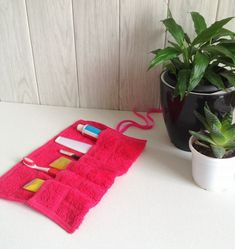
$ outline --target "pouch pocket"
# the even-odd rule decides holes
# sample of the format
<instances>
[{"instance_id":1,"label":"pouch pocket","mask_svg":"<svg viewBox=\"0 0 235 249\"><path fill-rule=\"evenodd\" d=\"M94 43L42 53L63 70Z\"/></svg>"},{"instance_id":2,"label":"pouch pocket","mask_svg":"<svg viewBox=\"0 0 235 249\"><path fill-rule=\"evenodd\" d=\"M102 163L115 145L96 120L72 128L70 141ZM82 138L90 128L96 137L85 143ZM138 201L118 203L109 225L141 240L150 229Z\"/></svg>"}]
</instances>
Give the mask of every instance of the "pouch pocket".
<instances>
[{"instance_id":1,"label":"pouch pocket","mask_svg":"<svg viewBox=\"0 0 235 249\"><path fill-rule=\"evenodd\" d=\"M94 167L94 165L86 163L83 164L82 162L76 163L74 162L70 164L66 170L71 171L75 174L84 178L98 185L104 189L108 189L113 183L116 175L108 170L100 168Z\"/></svg>"},{"instance_id":2,"label":"pouch pocket","mask_svg":"<svg viewBox=\"0 0 235 249\"><path fill-rule=\"evenodd\" d=\"M88 154L81 158L81 161L87 159L90 161L88 157L92 157L95 165L100 168L104 169L113 173L117 176L119 176L125 173L140 154L143 150L146 144L146 140L137 139L130 137L124 135L110 128L108 128L101 133L98 139L96 144L89 150ZM99 164L103 166L101 168Z\"/></svg>"},{"instance_id":3,"label":"pouch pocket","mask_svg":"<svg viewBox=\"0 0 235 249\"><path fill-rule=\"evenodd\" d=\"M62 171L58 173L55 180L56 180L74 188L78 190L87 197L88 197L93 205L96 205L100 200L103 196L107 190L107 189L101 187L101 186L94 183L79 175L77 175L70 171Z\"/></svg>"},{"instance_id":4,"label":"pouch pocket","mask_svg":"<svg viewBox=\"0 0 235 249\"><path fill-rule=\"evenodd\" d=\"M47 216L54 221L68 232L71 233L80 225L83 219L89 208L93 206L89 198L86 198L80 191L62 183L54 180L47 180L39 190L27 203L31 207L38 211Z\"/></svg>"},{"instance_id":5,"label":"pouch pocket","mask_svg":"<svg viewBox=\"0 0 235 249\"><path fill-rule=\"evenodd\" d=\"M25 166L20 162L19 163L15 165L13 169L12 169L6 174L2 177L0 179L0 197L3 198L14 201L16 201L24 203L34 195L34 193L27 190L23 189L23 186L31 181L36 178L41 178L39 179L47 180L51 178L49 175L44 172L34 170L29 168Z\"/></svg>"}]
</instances>

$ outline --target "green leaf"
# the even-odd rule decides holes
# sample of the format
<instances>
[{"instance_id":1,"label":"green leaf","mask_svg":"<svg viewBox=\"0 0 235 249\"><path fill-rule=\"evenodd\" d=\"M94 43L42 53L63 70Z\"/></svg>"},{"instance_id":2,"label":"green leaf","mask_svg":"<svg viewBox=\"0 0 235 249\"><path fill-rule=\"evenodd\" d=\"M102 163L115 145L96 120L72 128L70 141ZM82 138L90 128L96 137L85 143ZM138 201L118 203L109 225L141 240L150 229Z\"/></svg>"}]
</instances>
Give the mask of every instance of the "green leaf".
<instances>
[{"instance_id":1,"label":"green leaf","mask_svg":"<svg viewBox=\"0 0 235 249\"><path fill-rule=\"evenodd\" d=\"M205 73L207 67L209 63L209 58L205 55L198 51L195 56L194 61L193 69L192 70L189 84L188 89L189 92L193 90L199 83L203 77Z\"/></svg>"},{"instance_id":2,"label":"green leaf","mask_svg":"<svg viewBox=\"0 0 235 249\"><path fill-rule=\"evenodd\" d=\"M225 72L220 73L223 77L227 79L230 84L235 87L235 74L231 72L227 71L223 71Z\"/></svg>"},{"instance_id":3,"label":"green leaf","mask_svg":"<svg viewBox=\"0 0 235 249\"><path fill-rule=\"evenodd\" d=\"M218 40L215 42L219 42L216 44L220 44L225 45L223 44L230 45L234 45L235 44L235 40L234 39L230 39L222 38ZM234 34L235 36L235 33Z\"/></svg>"},{"instance_id":4,"label":"green leaf","mask_svg":"<svg viewBox=\"0 0 235 249\"><path fill-rule=\"evenodd\" d=\"M210 144L215 144L213 140L211 139L207 135L200 133L202 132L198 132L192 131L190 129L189 133L200 141L206 142Z\"/></svg>"},{"instance_id":5,"label":"green leaf","mask_svg":"<svg viewBox=\"0 0 235 249\"><path fill-rule=\"evenodd\" d=\"M235 35L235 33L227 29L223 28L220 30L219 30L213 38L213 41L211 42L217 42L219 38L224 37L230 36L232 39Z\"/></svg>"},{"instance_id":6,"label":"green leaf","mask_svg":"<svg viewBox=\"0 0 235 249\"><path fill-rule=\"evenodd\" d=\"M187 48L189 49L189 53L190 54L193 59L194 57L198 51L198 49L192 46L191 46Z\"/></svg>"},{"instance_id":7,"label":"green leaf","mask_svg":"<svg viewBox=\"0 0 235 249\"><path fill-rule=\"evenodd\" d=\"M225 148L230 149L235 149L235 140L228 142L225 146Z\"/></svg>"},{"instance_id":8,"label":"green leaf","mask_svg":"<svg viewBox=\"0 0 235 249\"><path fill-rule=\"evenodd\" d=\"M224 132L225 137L229 139L230 140L231 140L235 139L235 124L231 125L231 128L230 128Z\"/></svg>"},{"instance_id":9,"label":"green leaf","mask_svg":"<svg viewBox=\"0 0 235 249\"><path fill-rule=\"evenodd\" d=\"M199 34L204 30L207 28L207 27L204 17L197 12L191 12L191 16L194 23L195 32L198 34Z\"/></svg>"},{"instance_id":10,"label":"green leaf","mask_svg":"<svg viewBox=\"0 0 235 249\"><path fill-rule=\"evenodd\" d=\"M226 138L219 128L215 126L217 125L213 124L210 130L210 136L214 142L218 145L222 146L227 143L225 142L227 141Z\"/></svg>"},{"instance_id":11,"label":"green leaf","mask_svg":"<svg viewBox=\"0 0 235 249\"><path fill-rule=\"evenodd\" d=\"M211 148L213 153L216 158L221 158L219 159L223 158L223 157L225 153L225 149L222 147L211 145Z\"/></svg>"},{"instance_id":12,"label":"green leaf","mask_svg":"<svg viewBox=\"0 0 235 249\"><path fill-rule=\"evenodd\" d=\"M183 98L185 95L187 89L188 81L189 83L190 74L191 70L187 69L183 69L178 72L177 82L175 90L176 91L176 95L179 95L180 96L180 100L183 100Z\"/></svg>"},{"instance_id":13,"label":"green leaf","mask_svg":"<svg viewBox=\"0 0 235 249\"><path fill-rule=\"evenodd\" d=\"M171 17L169 18L168 18L162 21L166 28L180 46L180 48L183 44L184 38L184 32L182 27L176 23L174 19Z\"/></svg>"},{"instance_id":14,"label":"green leaf","mask_svg":"<svg viewBox=\"0 0 235 249\"><path fill-rule=\"evenodd\" d=\"M226 18L219 21L217 21L214 23L209 27L205 29L196 37L192 43L194 45L201 43L207 42L215 36L220 32L223 26L233 19L233 17L228 17L230 18Z\"/></svg>"},{"instance_id":15,"label":"green leaf","mask_svg":"<svg viewBox=\"0 0 235 249\"><path fill-rule=\"evenodd\" d=\"M234 68L235 66L232 60L226 57L218 57L216 60L218 66L218 64L222 64L226 66Z\"/></svg>"},{"instance_id":16,"label":"green leaf","mask_svg":"<svg viewBox=\"0 0 235 249\"><path fill-rule=\"evenodd\" d=\"M232 60L235 65L235 57L233 53L229 50L223 46L219 45L215 45L213 46L209 46L203 47L203 51L206 51L212 54L213 55L222 55L227 57L231 59L232 59Z\"/></svg>"},{"instance_id":17,"label":"green leaf","mask_svg":"<svg viewBox=\"0 0 235 249\"><path fill-rule=\"evenodd\" d=\"M224 131L228 130L231 126L233 118L233 111L231 108L231 111L226 114L223 118L221 122L222 126L221 130L224 132Z\"/></svg>"},{"instance_id":18,"label":"green leaf","mask_svg":"<svg viewBox=\"0 0 235 249\"><path fill-rule=\"evenodd\" d=\"M149 67L148 70L154 67L178 56L181 53L176 49L171 47L167 47L167 48L162 49L157 52L156 51L156 56L154 58L151 62Z\"/></svg>"},{"instance_id":19,"label":"green leaf","mask_svg":"<svg viewBox=\"0 0 235 249\"><path fill-rule=\"evenodd\" d=\"M169 64L165 64L164 67L165 68L169 71L175 75L176 75L176 69L173 63L167 63Z\"/></svg>"},{"instance_id":20,"label":"green leaf","mask_svg":"<svg viewBox=\"0 0 235 249\"><path fill-rule=\"evenodd\" d=\"M215 71L208 69L207 68L205 75L206 78L210 83L214 85L219 89L225 89L225 87L222 79L219 74L215 73Z\"/></svg>"},{"instance_id":21,"label":"green leaf","mask_svg":"<svg viewBox=\"0 0 235 249\"><path fill-rule=\"evenodd\" d=\"M191 42L191 40L187 33L184 33L185 41L190 44Z\"/></svg>"},{"instance_id":22,"label":"green leaf","mask_svg":"<svg viewBox=\"0 0 235 249\"><path fill-rule=\"evenodd\" d=\"M209 125L208 125L206 120L199 112L195 111L194 110L194 114L198 120L202 123L205 128L205 129L209 130Z\"/></svg>"},{"instance_id":23,"label":"green leaf","mask_svg":"<svg viewBox=\"0 0 235 249\"><path fill-rule=\"evenodd\" d=\"M156 55L158 52L162 50L163 49L157 49L152 51L151 52L151 53Z\"/></svg>"},{"instance_id":24,"label":"green leaf","mask_svg":"<svg viewBox=\"0 0 235 249\"><path fill-rule=\"evenodd\" d=\"M235 41L233 41L233 43L230 39L229 41L231 41L231 42L222 42L218 43L220 45L224 47L228 50L233 54L235 54Z\"/></svg>"},{"instance_id":25,"label":"green leaf","mask_svg":"<svg viewBox=\"0 0 235 249\"><path fill-rule=\"evenodd\" d=\"M181 48L178 44L171 41L168 41L168 43L172 45L174 47L180 52L181 52Z\"/></svg>"},{"instance_id":26,"label":"green leaf","mask_svg":"<svg viewBox=\"0 0 235 249\"><path fill-rule=\"evenodd\" d=\"M221 129L222 126L220 121L216 115L211 112L207 104L204 107L204 111L205 115L208 125L212 128L214 126L219 129Z\"/></svg>"},{"instance_id":27,"label":"green leaf","mask_svg":"<svg viewBox=\"0 0 235 249\"><path fill-rule=\"evenodd\" d=\"M177 70L179 70L184 68L185 64L181 62L179 58L175 58L171 59L172 64L173 63Z\"/></svg>"}]
</instances>

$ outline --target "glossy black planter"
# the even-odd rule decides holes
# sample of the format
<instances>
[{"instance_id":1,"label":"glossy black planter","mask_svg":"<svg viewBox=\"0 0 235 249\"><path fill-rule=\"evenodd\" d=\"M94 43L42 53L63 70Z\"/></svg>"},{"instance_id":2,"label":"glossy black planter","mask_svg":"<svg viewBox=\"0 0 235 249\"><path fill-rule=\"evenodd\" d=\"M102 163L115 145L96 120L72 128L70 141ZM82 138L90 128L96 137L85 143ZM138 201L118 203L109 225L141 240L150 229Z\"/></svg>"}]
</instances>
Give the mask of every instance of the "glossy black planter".
<instances>
[{"instance_id":1,"label":"glossy black planter","mask_svg":"<svg viewBox=\"0 0 235 249\"><path fill-rule=\"evenodd\" d=\"M176 99L173 95L174 91L173 83L166 72L161 73L161 105L163 109L163 114L165 123L171 142L177 147L182 150L189 151L188 143L190 136L189 130L193 130L197 131L201 128L201 124L195 117L193 112L196 110L202 113L205 102L207 102L212 111L218 114L223 114L228 111L235 106L235 91L226 92L222 91L213 92L213 93L192 92L182 101L177 97Z\"/></svg>"}]
</instances>

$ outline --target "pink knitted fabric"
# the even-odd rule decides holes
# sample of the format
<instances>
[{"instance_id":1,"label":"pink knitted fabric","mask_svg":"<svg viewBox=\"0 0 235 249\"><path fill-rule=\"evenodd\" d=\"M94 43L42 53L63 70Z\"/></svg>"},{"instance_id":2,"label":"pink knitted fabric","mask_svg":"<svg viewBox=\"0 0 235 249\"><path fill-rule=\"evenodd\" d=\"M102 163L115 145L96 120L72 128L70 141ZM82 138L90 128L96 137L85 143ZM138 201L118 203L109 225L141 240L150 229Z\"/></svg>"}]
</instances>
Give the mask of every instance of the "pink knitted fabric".
<instances>
[{"instance_id":1,"label":"pink knitted fabric","mask_svg":"<svg viewBox=\"0 0 235 249\"><path fill-rule=\"evenodd\" d=\"M141 153L145 147L146 141L126 136L102 124L94 122L79 120L61 132L50 140L45 144L27 156L35 161L37 165L43 166L47 166L56 159L61 156L59 149L66 148L54 142L57 136L62 136L93 144L92 148L83 156L77 161L73 160L66 169L61 171L53 178L47 174L27 167L20 162L0 178L0 197L9 200L21 202L29 206L47 216L67 231L71 233L78 228L89 209L95 206L101 199L105 193L112 185L116 177L125 173ZM101 134L96 142L90 140L79 133L76 129L78 123L85 124L91 124L102 130ZM22 186L37 177L46 180L37 193L33 193L23 189Z\"/></svg>"}]
</instances>

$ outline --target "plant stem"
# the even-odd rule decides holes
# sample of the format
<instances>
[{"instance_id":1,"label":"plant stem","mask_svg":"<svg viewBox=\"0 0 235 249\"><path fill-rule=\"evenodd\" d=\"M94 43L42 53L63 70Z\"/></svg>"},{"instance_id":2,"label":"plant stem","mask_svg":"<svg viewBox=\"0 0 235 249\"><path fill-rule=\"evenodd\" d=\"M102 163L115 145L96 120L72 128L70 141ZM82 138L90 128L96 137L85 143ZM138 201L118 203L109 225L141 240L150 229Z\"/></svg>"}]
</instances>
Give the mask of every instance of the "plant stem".
<instances>
[{"instance_id":1,"label":"plant stem","mask_svg":"<svg viewBox=\"0 0 235 249\"><path fill-rule=\"evenodd\" d=\"M211 148L210 147L204 144L197 140L195 140L195 144L196 144L203 147L207 148Z\"/></svg>"},{"instance_id":2,"label":"plant stem","mask_svg":"<svg viewBox=\"0 0 235 249\"><path fill-rule=\"evenodd\" d=\"M182 52L184 62L187 66L188 68L190 64L189 61L189 57L187 47L183 47L182 51L183 53Z\"/></svg>"}]
</instances>

